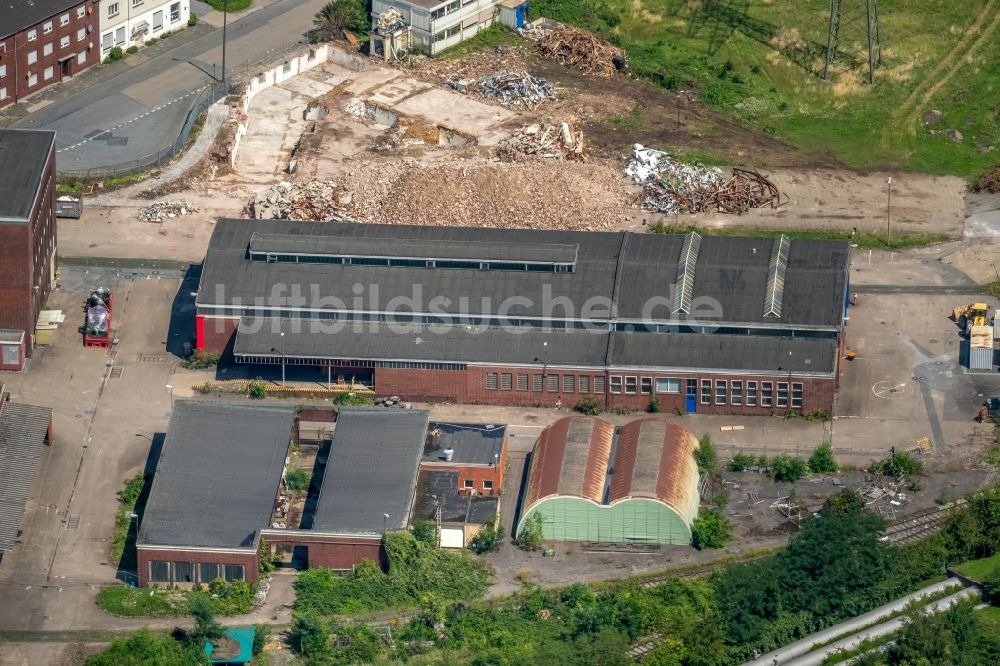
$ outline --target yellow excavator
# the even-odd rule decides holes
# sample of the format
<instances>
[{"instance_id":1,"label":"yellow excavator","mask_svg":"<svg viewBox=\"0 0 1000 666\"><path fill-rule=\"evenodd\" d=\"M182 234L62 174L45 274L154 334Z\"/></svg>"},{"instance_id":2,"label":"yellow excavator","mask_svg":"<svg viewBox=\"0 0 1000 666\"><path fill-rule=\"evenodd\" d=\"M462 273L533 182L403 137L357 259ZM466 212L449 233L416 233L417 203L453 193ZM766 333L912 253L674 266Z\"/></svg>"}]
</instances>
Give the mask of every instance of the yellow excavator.
<instances>
[{"instance_id":1,"label":"yellow excavator","mask_svg":"<svg viewBox=\"0 0 1000 666\"><path fill-rule=\"evenodd\" d=\"M988 305L984 303L974 303L964 307L956 307L954 310L954 317L959 326L960 330L964 333L968 331L972 326L983 326L987 325L988 317Z\"/></svg>"}]
</instances>

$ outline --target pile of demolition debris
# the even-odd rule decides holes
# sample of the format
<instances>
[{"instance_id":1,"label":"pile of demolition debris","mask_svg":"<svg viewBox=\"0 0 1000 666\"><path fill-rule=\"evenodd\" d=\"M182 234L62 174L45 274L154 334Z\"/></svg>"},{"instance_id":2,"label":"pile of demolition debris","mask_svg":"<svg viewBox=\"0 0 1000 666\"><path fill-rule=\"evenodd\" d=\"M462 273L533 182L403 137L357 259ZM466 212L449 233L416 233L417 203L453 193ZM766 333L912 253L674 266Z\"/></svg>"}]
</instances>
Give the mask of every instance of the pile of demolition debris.
<instances>
[{"instance_id":1,"label":"pile of demolition debris","mask_svg":"<svg viewBox=\"0 0 1000 666\"><path fill-rule=\"evenodd\" d=\"M147 222L163 222L176 217L199 212L195 207L183 200L177 201L161 201L155 202L147 207L140 209L138 217L140 221Z\"/></svg>"},{"instance_id":2,"label":"pile of demolition debris","mask_svg":"<svg viewBox=\"0 0 1000 666\"><path fill-rule=\"evenodd\" d=\"M494 154L503 162L517 162L525 156L535 156L553 159L582 161L586 159L586 146L582 130L574 130L569 123L564 122L557 124L535 124L526 126L499 145Z\"/></svg>"},{"instance_id":3,"label":"pile of demolition debris","mask_svg":"<svg viewBox=\"0 0 1000 666\"><path fill-rule=\"evenodd\" d=\"M560 24L552 30L539 30L533 33L524 33L530 38L534 38L539 54L543 57L554 60L564 65L569 65L582 69L585 73L609 78L628 69L628 63L624 50L609 43L586 31L570 26Z\"/></svg>"},{"instance_id":4,"label":"pile of demolition debris","mask_svg":"<svg viewBox=\"0 0 1000 666\"><path fill-rule=\"evenodd\" d=\"M554 98L553 88L546 80L535 77L523 71L501 71L470 82L455 75L444 83L461 92L472 90L484 98L497 101L506 106L522 106L526 108L534 108L547 99Z\"/></svg>"},{"instance_id":5,"label":"pile of demolition debris","mask_svg":"<svg viewBox=\"0 0 1000 666\"><path fill-rule=\"evenodd\" d=\"M728 180L720 169L694 164L685 164L673 161L666 153L635 144L633 148L633 156L626 165L625 172L636 184L644 186L639 200L642 208L667 214L714 212L741 214L751 209L766 206L777 207L780 202L780 190L769 180L757 171L733 168L733 174Z\"/></svg>"},{"instance_id":6,"label":"pile of demolition debris","mask_svg":"<svg viewBox=\"0 0 1000 666\"><path fill-rule=\"evenodd\" d=\"M244 212L253 219L276 219L354 222L355 220L345 213L341 205L350 203L351 195L347 193L340 193L334 183L330 181L310 180L303 183L283 181L262 192L257 193L247 205Z\"/></svg>"},{"instance_id":7,"label":"pile of demolition debris","mask_svg":"<svg viewBox=\"0 0 1000 666\"><path fill-rule=\"evenodd\" d=\"M1000 162L981 176L972 187L975 192L986 192L995 193L1000 192Z\"/></svg>"}]
</instances>

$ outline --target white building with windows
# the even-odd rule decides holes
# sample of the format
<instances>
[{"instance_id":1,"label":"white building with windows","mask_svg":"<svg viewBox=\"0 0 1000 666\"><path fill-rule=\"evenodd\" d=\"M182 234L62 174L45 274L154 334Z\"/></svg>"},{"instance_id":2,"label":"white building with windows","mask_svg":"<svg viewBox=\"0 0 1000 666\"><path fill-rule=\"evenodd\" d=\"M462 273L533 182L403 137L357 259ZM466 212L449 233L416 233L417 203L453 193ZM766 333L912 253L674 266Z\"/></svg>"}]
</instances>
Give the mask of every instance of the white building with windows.
<instances>
[{"instance_id":1,"label":"white building with windows","mask_svg":"<svg viewBox=\"0 0 1000 666\"><path fill-rule=\"evenodd\" d=\"M133 45L141 47L149 38L158 38L165 32L172 32L186 26L190 13L188 0L99 0L100 53L103 60L114 47L126 49Z\"/></svg>"},{"instance_id":2,"label":"white building with windows","mask_svg":"<svg viewBox=\"0 0 1000 666\"><path fill-rule=\"evenodd\" d=\"M392 8L399 11L405 24L409 27L410 39L413 44L425 44L429 46L431 54L436 54L469 38L490 25L497 19L501 4L511 12L513 27L521 27L527 15L528 2L523 0L372 0L373 25L377 26L381 15ZM377 53L383 57L387 54Z\"/></svg>"}]
</instances>

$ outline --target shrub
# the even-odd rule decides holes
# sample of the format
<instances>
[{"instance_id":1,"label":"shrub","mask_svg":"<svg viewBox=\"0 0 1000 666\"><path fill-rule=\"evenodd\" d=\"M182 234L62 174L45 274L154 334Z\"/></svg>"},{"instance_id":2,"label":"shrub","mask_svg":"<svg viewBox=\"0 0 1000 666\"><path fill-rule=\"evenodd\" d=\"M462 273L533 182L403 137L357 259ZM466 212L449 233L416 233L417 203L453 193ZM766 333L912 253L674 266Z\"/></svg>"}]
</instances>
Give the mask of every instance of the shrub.
<instances>
[{"instance_id":1,"label":"shrub","mask_svg":"<svg viewBox=\"0 0 1000 666\"><path fill-rule=\"evenodd\" d=\"M154 37L152 37L144 41L145 46L151 46L157 43L158 39Z\"/></svg>"},{"instance_id":2,"label":"shrub","mask_svg":"<svg viewBox=\"0 0 1000 666\"><path fill-rule=\"evenodd\" d=\"M600 402L597 398L590 396L580 399L574 406L574 410L584 415L595 416L599 415L602 411L602 406Z\"/></svg>"},{"instance_id":3,"label":"shrub","mask_svg":"<svg viewBox=\"0 0 1000 666\"><path fill-rule=\"evenodd\" d=\"M304 470L294 465L289 465L285 472L285 484L288 489L294 491L299 491L304 490L308 487L310 479L310 474Z\"/></svg>"},{"instance_id":4,"label":"shrub","mask_svg":"<svg viewBox=\"0 0 1000 666\"><path fill-rule=\"evenodd\" d=\"M659 413L661 410L661 404L659 398L653 398L647 408L647 412L652 413Z\"/></svg>"},{"instance_id":5,"label":"shrub","mask_svg":"<svg viewBox=\"0 0 1000 666\"><path fill-rule=\"evenodd\" d=\"M807 471L807 465L803 460L791 457L786 454L779 454L770 461L770 469L772 478L776 481L780 481L793 483L803 477Z\"/></svg>"},{"instance_id":6,"label":"shrub","mask_svg":"<svg viewBox=\"0 0 1000 666\"><path fill-rule=\"evenodd\" d=\"M753 455L742 452L735 454L726 467L733 472L741 472L746 471L755 464L755 459Z\"/></svg>"},{"instance_id":7,"label":"shrub","mask_svg":"<svg viewBox=\"0 0 1000 666\"><path fill-rule=\"evenodd\" d=\"M517 537L517 545L524 550L531 551L535 551L540 548L544 539L543 526L543 520L541 514L537 512L529 516L525 521Z\"/></svg>"},{"instance_id":8,"label":"shrub","mask_svg":"<svg viewBox=\"0 0 1000 666\"><path fill-rule=\"evenodd\" d=\"M499 550L506 532L496 519L493 522L483 525L470 542L469 547L474 552L478 554Z\"/></svg>"},{"instance_id":9,"label":"shrub","mask_svg":"<svg viewBox=\"0 0 1000 666\"><path fill-rule=\"evenodd\" d=\"M187 21L187 25L190 27L194 27L197 23L198 19L197 15L193 12L191 12Z\"/></svg>"},{"instance_id":10,"label":"shrub","mask_svg":"<svg viewBox=\"0 0 1000 666\"><path fill-rule=\"evenodd\" d=\"M428 544L435 547L438 545L437 532L437 527L435 523L429 520L414 520L411 526L412 532L415 539L420 542Z\"/></svg>"},{"instance_id":11,"label":"shrub","mask_svg":"<svg viewBox=\"0 0 1000 666\"><path fill-rule=\"evenodd\" d=\"M137 45L132 45L126 49L126 53L129 54L133 54L137 53L139 49Z\"/></svg>"},{"instance_id":12,"label":"shrub","mask_svg":"<svg viewBox=\"0 0 1000 666\"><path fill-rule=\"evenodd\" d=\"M263 651L264 647L270 639L270 635L271 629L269 625L261 624L257 624L254 628L254 638L252 650L252 655L259 656Z\"/></svg>"},{"instance_id":13,"label":"shrub","mask_svg":"<svg viewBox=\"0 0 1000 666\"><path fill-rule=\"evenodd\" d=\"M333 399L333 403L338 405L359 406L370 406L374 405L374 399L372 395L368 394L358 394L351 392L342 392L336 394Z\"/></svg>"},{"instance_id":14,"label":"shrub","mask_svg":"<svg viewBox=\"0 0 1000 666\"><path fill-rule=\"evenodd\" d=\"M121 48L116 46L111 49L105 59L103 63L107 64L119 61L124 58L124 52Z\"/></svg>"},{"instance_id":15,"label":"shrub","mask_svg":"<svg viewBox=\"0 0 1000 666\"><path fill-rule=\"evenodd\" d=\"M172 36L172 32L170 31L164 31L159 37L160 41L168 38Z\"/></svg>"},{"instance_id":16,"label":"shrub","mask_svg":"<svg viewBox=\"0 0 1000 666\"><path fill-rule=\"evenodd\" d=\"M207 381L206 382L192 387L194 391L202 395L206 395L212 392L213 386L211 382Z\"/></svg>"},{"instance_id":17,"label":"shrub","mask_svg":"<svg viewBox=\"0 0 1000 666\"><path fill-rule=\"evenodd\" d=\"M830 442L823 442L815 449L808 460L808 468L810 472L820 474L833 473L838 471L838 466L835 460Z\"/></svg>"},{"instance_id":18,"label":"shrub","mask_svg":"<svg viewBox=\"0 0 1000 666\"><path fill-rule=\"evenodd\" d=\"M425 43L415 43L411 45L410 51L411 55L431 56L430 44Z\"/></svg>"},{"instance_id":19,"label":"shrub","mask_svg":"<svg viewBox=\"0 0 1000 666\"><path fill-rule=\"evenodd\" d=\"M869 465L868 472L876 474L881 474L891 476L911 476L923 473L923 466L921 462L915 458L912 454L904 452L898 452L885 459L873 462Z\"/></svg>"},{"instance_id":20,"label":"shrub","mask_svg":"<svg viewBox=\"0 0 1000 666\"><path fill-rule=\"evenodd\" d=\"M247 397L251 399L264 399L267 395L266 389L263 383L258 381L253 381L247 384L246 393Z\"/></svg>"},{"instance_id":21,"label":"shrub","mask_svg":"<svg viewBox=\"0 0 1000 666\"><path fill-rule=\"evenodd\" d=\"M864 510L865 504L865 500L855 491L851 489L843 489L838 493L831 496L824 502L820 514L826 516L833 516L837 517L858 515Z\"/></svg>"},{"instance_id":22,"label":"shrub","mask_svg":"<svg viewBox=\"0 0 1000 666\"><path fill-rule=\"evenodd\" d=\"M216 352L201 350L196 350L180 365L187 369L203 369L216 366L220 361L221 355Z\"/></svg>"},{"instance_id":23,"label":"shrub","mask_svg":"<svg viewBox=\"0 0 1000 666\"><path fill-rule=\"evenodd\" d=\"M124 487L119 493L120 499L125 504L134 507L144 488L145 482L144 476L141 473L126 481Z\"/></svg>"},{"instance_id":24,"label":"shrub","mask_svg":"<svg viewBox=\"0 0 1000 666\"><path fill-rule=\"evenodd\" d=\"M724 516L720 510L714 509L705 512L695 520L692 526L692 545L699 550L716 549L724 547L731 537L733 529L731 521Z\"/></svg>"},{"instance_id":25,"label":"shrub","mask_svg":"<svg viewBox=\"0 0 1000 666\"><path fill-rule=\"evenodd\" d=\"M288 640L289 644L296 653L302 656L308 656L319 663L323 663L322 659L328 659L332 654L330 643L330 632L325 622L316 615L310 612L294 613L292 626L290 630Z\"/></svg>"},{"instance_id":26,"label":"shrub","mask_svg":"<svg viewBox=\"0 0 1000 666\"><path fill-rule=\"evenodd\" d=\"M714 474L718 464L718 453L710 435L706 434L699 439L698 447L694 450L694 455L697 465L700 474Z\"/></svg>"}]
</instances>

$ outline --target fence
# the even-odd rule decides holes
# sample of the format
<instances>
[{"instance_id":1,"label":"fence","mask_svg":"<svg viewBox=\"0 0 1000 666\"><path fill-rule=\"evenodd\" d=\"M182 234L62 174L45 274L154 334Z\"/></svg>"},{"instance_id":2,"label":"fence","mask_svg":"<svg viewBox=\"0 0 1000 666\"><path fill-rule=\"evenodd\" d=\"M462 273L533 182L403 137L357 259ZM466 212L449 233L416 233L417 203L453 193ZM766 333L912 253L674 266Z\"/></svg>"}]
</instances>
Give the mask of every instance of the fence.
<instances>
[{"instance_id":1,"label":"fence","mask_svg":"<svg viewBox=\"0 0 1000 666\"><path fill-rule=\"evenodd\" d=\"M60 179L79 179L83 180L103 178L114 178L131 174L146 169L164 164L181 151L185 146L197 119L204 110L227 95L230 82L219 82L201 90L185 119L185 121L172 144L146 156L133 160L112 165L79 170L58 170L57 174Z\"/></svg>"},{"instance_id":2,"label":"fence","mask_svg":"<svg viewBox=\"0 0 1000 666\"><path fill-rule=\"evenodd\" d=\"M85 180L121 177L164 164L184 149L195 123L202 112L216 102L224 98L237 83L250 81L261 73L292 58L295 53L301 54L306 45L300 41L267 50L259 60L236 64L228 69L227 81L216 83L200 92L175 140L169 145L153 153L137 159L112 165L77 170L65 169L57 169L57 174L60 179L74 179Z\"/></svg>"}]
</instances>

